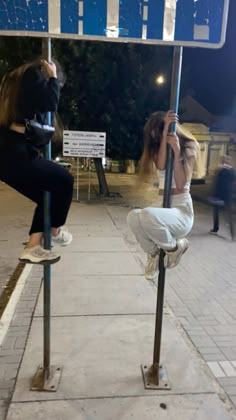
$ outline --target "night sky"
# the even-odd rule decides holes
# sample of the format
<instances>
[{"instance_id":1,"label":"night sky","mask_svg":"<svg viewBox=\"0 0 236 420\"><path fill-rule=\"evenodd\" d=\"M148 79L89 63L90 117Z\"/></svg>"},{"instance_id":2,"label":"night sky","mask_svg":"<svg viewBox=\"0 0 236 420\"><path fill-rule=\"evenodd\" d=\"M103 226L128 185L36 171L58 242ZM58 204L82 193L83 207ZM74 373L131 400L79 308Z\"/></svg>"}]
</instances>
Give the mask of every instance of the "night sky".
<instances>
[{"instance_id":1,"label":"night sky","mask_svg":"<svg viewBox=\"0 0 236 420\"><path fill-rule=\"evenodd\" d=\"M227 115L234 114L236 118L236 0L230 0L230 6L226 42L223 48L216 50L192 48L184 48L184 55L183 66L188 66L190 74L188 85L191 95L194 91L194 97L213 114L220 115Z\"/></svg>"}]
</instances>

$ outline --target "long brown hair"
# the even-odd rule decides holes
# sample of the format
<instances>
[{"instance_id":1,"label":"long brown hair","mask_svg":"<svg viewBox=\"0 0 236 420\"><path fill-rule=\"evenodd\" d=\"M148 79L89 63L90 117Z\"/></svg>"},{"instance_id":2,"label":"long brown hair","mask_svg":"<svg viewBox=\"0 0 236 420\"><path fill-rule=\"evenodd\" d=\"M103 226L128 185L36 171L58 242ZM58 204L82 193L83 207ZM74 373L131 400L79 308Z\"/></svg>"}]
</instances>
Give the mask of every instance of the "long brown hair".
<instances>
[{"instance_id":1,"label":"long brown hair","mask_svg":"<svg viewBox=\"0 0 236 420\"><path fill-rule=\"evenodd\" d=\"M25 72L33 63L28 63L22 65L4 76L1 82L0 89L0 126L4 126L9 127L11 123L15 121L17 109L17 102L22 78Z\"/></svg>"},{"instance_id":2,"label":"long brown hair","mask_svg":"<svg viewBox=\"0 0 236 420\"><path fill-rule=\"evenodd\" d=\"M144 144L143 151L140 162L139 173L140 178L143 179L148 175L152 174L153 168L153 163L154 157L158 154L160 146L164 128L164 120L166 113L162 111L159 111L152 114L147 121L144 127ZM200 150L198 142L192 134L182 126L177 123L176 132L179 138L181 155L183 158L183 163L188 170L188 160L191 155L195 157L195 164L193 174L194 177L200 177Z\"/></svg>"},{"instance_id":3,"label":"long brown hair","mask_svg":"<svg viewBox=\"0 0 236 420\"><path fill-rule=\"evenodd\" d=\"M25 72L29 67L34 66L41 66L41 59L39 58L31 62L26 63L5 75L2 80L0 86L0 126L9 127L16 119L17 108L17 104L19 93L20 88L23 76ZM58 142L62 142L63 132L63 125L58 113L54 113L54 120L55 132L53 137L53 141ZM59 82L62 86L66 79L64 75L63 71L59 63L55 60L57 69L60 74Z\"/></svg>"},{"instance_id":4,"label":"long brown hair","mask_svg":"<svg viewBox=\"0 0 236 420\"><path fill-rule=\"evenodd\" d=\"M153 163L154 156L158 153L160 147L161 139L164 128L164 122L165 112L159 111L152 114L147 121L144 127L144 142L143 151L140 162L139 173L140 177L143 178L152 173Z\"/></svg>"}]
</instances>

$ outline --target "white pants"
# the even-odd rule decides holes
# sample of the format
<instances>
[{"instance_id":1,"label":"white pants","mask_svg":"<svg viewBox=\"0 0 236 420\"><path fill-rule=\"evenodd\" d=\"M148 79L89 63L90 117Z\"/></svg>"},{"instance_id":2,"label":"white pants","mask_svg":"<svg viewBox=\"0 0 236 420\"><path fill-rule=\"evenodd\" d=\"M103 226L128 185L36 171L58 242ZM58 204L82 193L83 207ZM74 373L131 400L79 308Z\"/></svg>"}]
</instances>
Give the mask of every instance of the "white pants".
<instances>
[{"instance_id":1,"label":"white pants","mask_svg":"<svg viewBox=\"0 0 236 420\"><path fill-rule=\"evenodd\" d=\"M127 222L129 226L143 250L148 254L154 254L158 247L166 250L170 250L176 248L176 240L187 235L190 231L192 227L194 219L192 200L190 193L185 193L172 196L171 201L171 208L164 208L150 207L142 209L137 209L130 211L127 217ZM159 197L159 205L162 205L163 197Z\"/></svg>"}]
</instances>

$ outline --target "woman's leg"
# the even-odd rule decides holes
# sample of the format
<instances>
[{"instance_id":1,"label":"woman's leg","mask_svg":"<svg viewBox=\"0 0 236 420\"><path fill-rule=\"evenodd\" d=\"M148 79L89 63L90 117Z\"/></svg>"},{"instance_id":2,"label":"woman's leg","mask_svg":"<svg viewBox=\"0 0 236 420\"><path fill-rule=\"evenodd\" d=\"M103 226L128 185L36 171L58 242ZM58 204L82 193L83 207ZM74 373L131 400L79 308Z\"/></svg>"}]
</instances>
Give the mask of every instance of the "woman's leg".
<instances>
[{"instance_id":1,"label":"woman's leg","mask_svg":"<svg viewBox=\"0 0 236 420\"><path fill-rule=\"evenodd\" d=\"M158 250L158 245L150 238L148 232L141 222L141 214L142 214L144 210L139 209L135 209L128 213L127 220L127 222L137 241L140 245L143 250L148 254L152 255L156 254L157 248Z\"/></svg>"},{"instance_id":2,"label":"woman's leg","mask_svg":"<svg viewBox=\"0 0 236 420\"><path fill-rule=\"evenodd\" d=\"M224 210L225 212L225 216L226 222L229 226L229 228L231 236L232 241L234 240L235 234L234 222L233 213L233 207L231 203L230 203L226 205Z\"/></svg>"},{"instance_id":3,"label":"woman's leg","mask_svg":"<svg viewBox=\"0 0 236 420\"><path fill-rule=\"evenodd\" d=\"M142 210L134 210L129 213L127 220L130 227L143 250L150 255L154 254L157 249L161 248L165 250L169 257L168 259L171 267L173 267L175 258L179 252L182 253L186 251L187 247L187 240L179 240L178 238L184 237L191 229L193 221L192 211L185 213L177 208L165 209L167 208L146 208Z\"/></svg>"},{"instance_id":4,"label":"woman's leg","mask_svg":"<svg viewBox=\"0 0 236 420\"><path fill-rule=\"evenodd\" d=\"M35 232L30 235L29 241L26 247L21 253L19 258L21 262L35 264L51 264L55 263L60 260L60 256L54 252L42 248L41 244L43 232ZM20 175L14 178L15 171L13 171L9 177L6 173L0 178L3 180L9 185L26 196L31 199L37 199L34 192L32 192L26 179L22 175L24 171L18 173Z\"/></svg>"},{"instance_id":5,"label":"woman's leg","mask_svg":"<svg viewBox=\"0 0 236 420\"><path fill-rule=\"evenodd\" d=\"M168 251L176 248L176 239L183 237L188 233L192 225L192 219L186 215L180 210L176 208L146 208L142 210L133 210L128 215L127 221L137 240L145 252L153 255L158 247Z\"/></svg>"},{"instance_id":6,"label":"woman's leg","mask_svg":"<svg viewBox=\"0 0 236 420\"><path fill-rule=\"evenodd\" d=\"M218 206L214 206L213 209L213 232L218 232L219 228L219 208Z\"/></svg>"},{"instance_id":7,"label":"woman's leg","mask_svg":"<svg viewBox=\"0 0 236 420\"><path fill-rule=\"evenodd\" d=\"M34 254L32 258L35 263L46 261L56 262L59 258L59 256L49 251L42 250L41 243L44 227L44 191L52 192L51 209L51 219L57 228L64 223L68 212L72 196L73 186L73 179L70 174L57 165L52 162L41 159L30 160L27 147L21 143L8 148L5 147L1 152L0 166L0 179L28 198L37 203L30 232L30 237L28 246L21 257L24 261L30 258L29 251L29 247Z\"/></svg>"},{"instance_id":8,"label":"woman's leg","mask_svg":"<svg viewBox=\"0 0 236 420\"><path fill-rule=\"evenodd\" d=\"M43 230L44 224L44 191L47 191L51 193L51 225L53 229L53 233L56 237L61 227L65 224L72 199L73 193L73 176L66 170L55 163L44 159L38 159L33 161L32 162L32 166L33 172L32 176L35 184L39 191L39 196L38 205L35 212L30 232L30 234Z\"/></svg>"},{"instance_id":9,"label":"woman's leg","mask_svg":"<svg viewBox=\"0 0 236 420\"><path fill-rule=\"evenodd\" d=\"M20 162L11 170L9 170L0 178L5 182L19 192L36 203L38 204L35 210L32 225L30 231L30 235L33 233L43 232L44 228L44 192L47 191L51 193L51 224L54 228L58 228L65 223L72 199L73 189L73 178L69 172L53 162L42 159L37 159L33 160L25 160Z\"/></svg>"},{"instance_id":10,"label":"woman's leg","mask_svg":"<svg viewBox=\"0 0 236 420\"><path fill-rule=\"evenodd\" d=\"M29 248L32 247L39 245L41 245L43 236L43 233L41 232L37 232L39 233L34 233L30 235L29 240L27 245Z\"/></svg>"},{"instance_id":11,"label":"woman's leg","mask_svg":"<svg viewBox=\"0 0 236 420\"><path fill-rule=\"evenodd\" d=\"M147 280L152 280L155 278L159 262L159 247L154 244L150 239L141 225L139 217L142 210L138 209L135 209L128 214L127 218L127 222L131 230L135 236L137 241L145 251L148 255L147 260L145 267L145 271L144 275Z\"/></svg>"},{"instance_id":12,"label":"woman's leg","mask_svg":"<svg viewBox=\"0 0 236 420\"><path fill-rule=\"evenodd\" d=\"M165 256L164 263L165 267L174 268L179 262L182 256L188 250L188 240L183 237L188 234L192 227L193 221L193 211L191 202L181 203L180 200L179 207L154 209L144 209L145 211L143 215L144 221L141 223L145 224L147 231L149 228L149 236L158 244L160 248L164 249L166 254Z\"/></svg>"}]
</instances>

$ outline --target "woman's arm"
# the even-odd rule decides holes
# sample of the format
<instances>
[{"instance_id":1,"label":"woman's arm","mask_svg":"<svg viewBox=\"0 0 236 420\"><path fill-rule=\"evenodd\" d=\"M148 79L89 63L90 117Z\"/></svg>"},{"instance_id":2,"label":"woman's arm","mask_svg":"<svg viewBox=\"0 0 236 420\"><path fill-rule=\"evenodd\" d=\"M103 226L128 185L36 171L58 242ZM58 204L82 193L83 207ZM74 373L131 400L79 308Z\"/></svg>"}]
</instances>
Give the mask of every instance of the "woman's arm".
<instances>
[{"instance_id":1,"label":"woman's arm","mask_svg":"<svg viewBox=\"0 0 236 420\"><path fill-rule=\"evenodd\" d=\"M163 170L166 168L167 150L167 139L169 127L171 123L175 123L178 122L178 116L175 112L170 110L166 114L164 121L164 127L158 152L154 157L154 162L158 170Z\"/></svg>"},{"instance_id":2,"label":"woman's arm","mask_svg":"<svg viewBox=\"0 0 236 420\"><path fill-rule=\"evenodd\" d=\"M196 157L195 151L193 149L189 149L189 152L186 153L186 161L185 163L182 155L181 157L181 152L180 147L179 140L178 136L174 133L169 133L167 139L168 144L170 144L173 150L174 154L174 168L173 168L176 187L178 190L182 190L187 181L191 180L194 166Z\"/></svg>"},{"instance_id":3,"label":"woman's arm","mask_svg":"<svg viewBox=\"0 0 236 420\"><path fill-rule=\"evenodd\" d=\"M173 170L176 187L178 190L182 190L187 181L187 178L184 164L183 163L183 158L181 155L179 140L178 136L174 133L169 133L168 136L167 142L169 143L172 148L174 155L174 163Z\"/></svg>"},{"instance_id":4,"label":"woman's arm","mask_svg":"<svg viewBox=\"0 0 236 420\"><path fill-rule=\"evenodd\" d=\"M164 126L164 128L163 133L161 138L160 147L157 154L154 157L154 162L158 170L164 170L166 166L167 150L167 142L168 126Z\"/></svg>"},{"instance_id":5,"label":"woman's arm","mask_svg":"<svg viewBox=\"0 0 236 420\"><path fill-rule=\"evenodd\" d=\"M186 169L183 163L183 158L174 157L174 166L173 170L174 172L174 176L176 187L178 190L182 190L187 181Z\"/></svg>"},{"instance_id":6,"label":"woman's arm","mask_svg":"<svg viewBox=\"0 0 236 420\"><path fill-rule=\"evenodd\" d=\"M23 79L23 90L25 99L26 107L29 108L33 107L34 111L45 112L52 111L50 112L55 112L57 109L59 101L59 84L57 78L56 69L55 64L51 63L47 63L43 59L42 64L43 71L38 67L33 66L26 70Z\"/></svg>"}]
</instances>

